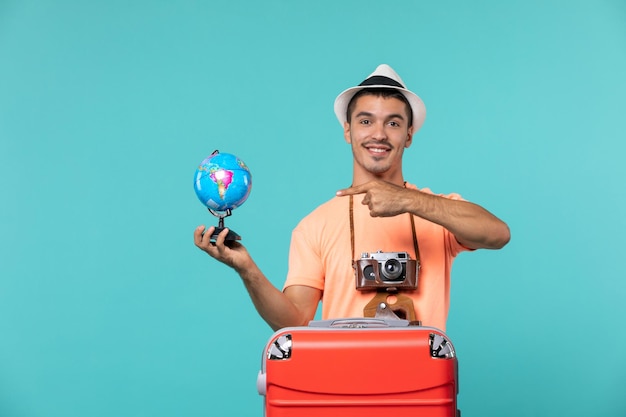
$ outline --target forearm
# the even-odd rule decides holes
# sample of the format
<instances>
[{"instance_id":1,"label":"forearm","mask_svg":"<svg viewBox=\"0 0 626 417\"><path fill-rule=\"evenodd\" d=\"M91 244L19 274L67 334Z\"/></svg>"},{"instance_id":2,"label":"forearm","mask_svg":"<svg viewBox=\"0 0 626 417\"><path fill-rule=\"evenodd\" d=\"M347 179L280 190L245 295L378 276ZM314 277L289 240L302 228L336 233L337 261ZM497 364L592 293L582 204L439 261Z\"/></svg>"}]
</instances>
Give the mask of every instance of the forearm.
<instances>
[{"instance_id":1,"label":"forearm","mask_svg":"<svg viewBox=\"0 0 626 417\"><path fill-rule=\"evenodd\" d=\"M273 330L277 330L286 327L307 325L311 318L306 316L287 296L273 285L265 276L256 265L252 265L244 269L237 270L257 311Z\"/></svg>"},{"instance_id":2,"label":"forearm","mask_svg":"<svg viewBox=\"0 0 626 417\"><path fill-rule=\"evenodd\" d=\"M484 248L491 249L499 249L508 243L511 234L507 225L484 208L471 202L456 200L429 194L415 190L411 190L410 198L405 199L404 203L407 211L444 227L454 234L457 240L466 247L474 249Z\"/></svg>"},{"instance_id":3,"label":"forearm","mask_svg":"<svg viewBox=\"0 0 626 417\"><path fill-rule=\"evenodd\" d=\"M310 289L305 288L295 292L290 293L290 298L279 290L265 277L251 257L244 246L237 242L230 242L227 246L225 239L229 231L226 227L217 237L214 243L210 240L215 227L211 227L205 232L205 226L198 226L194 232L194 241L196 246L217 260L232 268L240 275L254 305L261 316L274 330L284 327L291 326L305 325L313 318L321 292L320 290Z\"/></svg>"}]
</instances>

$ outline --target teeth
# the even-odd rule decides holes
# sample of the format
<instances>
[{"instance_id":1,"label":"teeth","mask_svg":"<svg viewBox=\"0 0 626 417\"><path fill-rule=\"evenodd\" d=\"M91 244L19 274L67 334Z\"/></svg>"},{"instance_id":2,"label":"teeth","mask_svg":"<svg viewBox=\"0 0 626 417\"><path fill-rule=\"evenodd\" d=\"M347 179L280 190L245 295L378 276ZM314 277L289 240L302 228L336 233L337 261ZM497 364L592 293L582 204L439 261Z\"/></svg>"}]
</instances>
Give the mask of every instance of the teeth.
<instances>
[{"instance_id":1,"label":"teeth","mask_svg":"<svg viewBox=\"0 0 626 417\"><path fill-rule=\"evenodd\" d=\"M370 151L377 153L382 153L386 152L386 149L374 148L369 148Z\"/></svg>"}]
</instances>

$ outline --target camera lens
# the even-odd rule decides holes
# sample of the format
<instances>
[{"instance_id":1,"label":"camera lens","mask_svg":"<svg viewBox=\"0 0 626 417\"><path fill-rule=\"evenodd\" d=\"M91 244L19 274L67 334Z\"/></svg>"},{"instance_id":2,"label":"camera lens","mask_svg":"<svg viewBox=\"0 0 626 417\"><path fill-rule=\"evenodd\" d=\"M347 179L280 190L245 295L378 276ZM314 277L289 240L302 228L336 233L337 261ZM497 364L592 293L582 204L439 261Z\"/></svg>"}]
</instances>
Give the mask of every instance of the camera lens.
<instances>
[{"instance_id":1,"label":"camera lens","mask_svg":"<svg viewBox=\"0 0 626 417\"><path fill-rule=\"evenodd\" d=\"M382 270L382 275L388 280L394 281L401 277L403 269L401 263L396 259L388 259L384 264Z\"/></svg>"}]
</instances>

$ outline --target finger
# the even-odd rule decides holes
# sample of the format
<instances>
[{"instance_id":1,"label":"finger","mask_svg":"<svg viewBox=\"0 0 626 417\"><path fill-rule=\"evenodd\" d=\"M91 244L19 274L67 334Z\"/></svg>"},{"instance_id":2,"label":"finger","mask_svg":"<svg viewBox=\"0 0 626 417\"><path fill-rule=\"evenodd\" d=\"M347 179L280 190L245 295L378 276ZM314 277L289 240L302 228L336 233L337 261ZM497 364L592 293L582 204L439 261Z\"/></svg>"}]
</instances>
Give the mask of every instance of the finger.
<instances>
[{"instance_id":1,"label":"finger","mask_svg":"<svg viewBox=\"0 0 626 417\"><path fill-rule=\"evenodd\" d=\"M337 191L336 194L338 196L343 196L359 194L363 193L368 191L369 187L368 184L362 184L360 185L351 187Z\"/></svg>"},{"instance_id":2,"label":"finger","mask_svg":"<svg viewBox=\"0 0 626 417\"><path fill-rule=\"evenodd\" d=\"M201 225L202 226L198 226L194 231L194 242L196 246L200 246L202 244L202 240L203 236L202 234L205 229L205 226Z\"/></svg>"},{"instance_id":3,"label":"finger","mask_svg":"<svg viewBox=\"0 0 626 417\"><path fill-rule=\"evenodd\" d=\"M215 245L211 242L211 239L215 229L215 226L211 226L203 232L202 237L202 244L203 248L208 248Z\"/></svg>"},{"instance_id":4,"label":"finger","mask_svg":"<svg viewBox=\"0 0 626 417\"><path fill-rule=\"evenodd\" d=\"M224 228L217 236L216 240L215 241L215 245L219 248L217 249L223 250L225 243L226 236L228 235L229 230L228 228Z\"/></svg>"}]
</instances>

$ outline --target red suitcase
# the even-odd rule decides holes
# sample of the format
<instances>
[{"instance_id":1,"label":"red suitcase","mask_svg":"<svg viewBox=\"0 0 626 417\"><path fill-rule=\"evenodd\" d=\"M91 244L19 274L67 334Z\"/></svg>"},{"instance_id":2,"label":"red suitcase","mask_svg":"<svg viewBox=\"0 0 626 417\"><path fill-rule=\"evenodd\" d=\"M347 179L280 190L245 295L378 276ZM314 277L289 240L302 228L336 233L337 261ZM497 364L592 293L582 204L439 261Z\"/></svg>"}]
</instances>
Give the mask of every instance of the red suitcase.
<instances>
[{"instance_id":1,"label":"red suitcase","mask_svg":"<svg viewBox=\"0 0 626 417\"><path fill-rule=\"evenodd\" d=\"M265 396L265 416L270 417L299 417L340 416L377 417L389 415L394 417L413 416L433 417L438 416L454 417L461 415L457 408L458 378L457 358L452 343L442 331L432 327L412 326L405 320L358 319L312 321L308 327L295 327L278 330L270 339L264 351L262 367L257 379L258 393Z\"/></svg>"}]
</instances>

